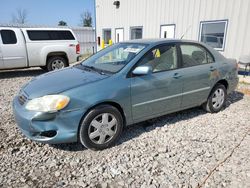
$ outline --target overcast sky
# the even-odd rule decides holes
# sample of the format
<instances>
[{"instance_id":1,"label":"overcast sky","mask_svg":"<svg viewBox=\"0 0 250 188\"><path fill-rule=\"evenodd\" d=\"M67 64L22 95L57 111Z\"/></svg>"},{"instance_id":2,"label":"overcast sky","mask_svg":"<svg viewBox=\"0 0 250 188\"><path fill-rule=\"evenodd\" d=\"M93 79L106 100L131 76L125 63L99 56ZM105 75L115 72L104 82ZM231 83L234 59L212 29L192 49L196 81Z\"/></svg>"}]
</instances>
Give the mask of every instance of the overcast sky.
<instances>
[{"instance_id":1,"label":"overcast sky","mask_svg":"<svg viewBox=\"0 0 250 188\"><path fill-rule=\"evenodd\" d=\"M78 26L80 23L80 14L85 11L90 11L92 15L94 21L95 21L94 16L94 0L1 0L0 11L0 24L6 24L11 23L12 19L12 15L15 14L17 9L23 9L27 10L28 15L27 16L28 24L46 25L53 26L57 25L60 20L66 21L69 26Z\"/></svg>"}]
</instances>

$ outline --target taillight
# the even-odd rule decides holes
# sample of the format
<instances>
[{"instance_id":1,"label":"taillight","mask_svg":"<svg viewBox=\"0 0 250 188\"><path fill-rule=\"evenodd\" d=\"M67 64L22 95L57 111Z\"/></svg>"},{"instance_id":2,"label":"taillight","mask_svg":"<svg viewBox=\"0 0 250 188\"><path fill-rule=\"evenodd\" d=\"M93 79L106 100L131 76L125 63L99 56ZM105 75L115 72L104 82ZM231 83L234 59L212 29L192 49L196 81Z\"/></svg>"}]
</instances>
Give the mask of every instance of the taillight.
<instances>
[{"instance_id":1,"label":"taillight","mask_svg":"<svg viewBox=\"0 0 250 188\"><path fill-rule=\"evenodd\" d=\"M80 44L77 44L76 47L76 53L79 54L80 54Z\"/></svg>"}]
</instances>

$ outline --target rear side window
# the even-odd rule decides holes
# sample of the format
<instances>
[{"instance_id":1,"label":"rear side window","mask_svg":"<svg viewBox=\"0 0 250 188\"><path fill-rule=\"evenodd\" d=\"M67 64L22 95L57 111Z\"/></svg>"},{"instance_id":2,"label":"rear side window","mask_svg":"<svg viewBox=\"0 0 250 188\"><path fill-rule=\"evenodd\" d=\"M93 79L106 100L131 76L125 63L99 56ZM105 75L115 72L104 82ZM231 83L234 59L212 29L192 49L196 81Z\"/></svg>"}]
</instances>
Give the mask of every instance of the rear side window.
<instances>
[{"instance_id":1,"label":"rear side window","mask_svg":"<svg viewBox=\"0 0 250 188\"><path fill-rule=\"evenodd\" d=\"M1 36L3 44L15 44L17 43L17 39L14 31L12 30L1 30Z\"/></svg>"},{"instance_id":2,"label":"rear side window","mask_svg":"<svg viewBox=\"0 0 250 188\"><path fill-rule=\"evenodd\" d=\"M188 67L205 64L210 63L214 63L213 58L209 52L203 48L199 46L190 44L182 44L184 45L180 45L181 51L182 53L183 67Z\"/></svg>"},{"instance_id":3,"label":"rear side window","mask_svg":"<svg viewBox=\"0 0 250 188\"><path fill-rule=\"evenodd\" d=\"M29 39L33 41L46 40L75 40L74 36L73 35L70 31L64 30L66 31L62 30L58 31L54 30L28 30L27 33L29 37Z\"/></svg>"}]
</instances>

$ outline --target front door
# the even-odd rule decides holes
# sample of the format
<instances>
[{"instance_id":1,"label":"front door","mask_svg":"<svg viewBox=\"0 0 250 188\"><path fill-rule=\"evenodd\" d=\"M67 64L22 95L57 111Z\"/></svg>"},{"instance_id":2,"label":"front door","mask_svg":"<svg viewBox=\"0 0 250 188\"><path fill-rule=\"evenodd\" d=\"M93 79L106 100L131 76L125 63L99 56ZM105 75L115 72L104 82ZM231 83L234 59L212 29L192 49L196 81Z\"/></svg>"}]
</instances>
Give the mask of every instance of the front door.
<instances>
[{"instance_id":1,"label":"front door","mask_svg":"<svg viewBox=\"0 0 250 188\"><path fill-rule=\"evenodd\" d=\"M160 38L175 38L175 25L161 25L160 32Z\"/></svg>"},{"instance_id":2,"label":"front door","mask_svg":"<svg viewBox=\"0 0 250 188\"><path fill-rule=\"evenodd\" d=\"M27 66L27 59L26 48L24 38L20 30L20 29L13 28L11 29L2 29L0 30L1 34L1 39L2 41L1 46L2 54L3 58L4 68L8 68L25 67Z\"/></svg>"},{"instance_id":3,"label":"front door","mask_svg":"<svg viewBox=\"0 0 250 188\"><path fill-rule=\"evenodd\" d=\"M115 32L115 41L116 43L124 41L124 29L122 28L118 28L120 29L116 29Z\"/></svg>"},{"instance_id":4,"label":"front door","mask_svg":"<svg viewBox=\"0 0 250 188\"><path fill-rule=\"evenodd\" d=\"M211 54L204 48L199 45L195 44L184 44L186 43L180 45L182 56L182 62L183 66L180 70L184 80L183 87L183 91L182 108L186 108L196 106L206 101L212 86L218 78L218 72L216 69L216 65Z\"/></svg>"},{"instance_id":5,"label":"front door","mask_svg":"<svg viewBox=\"0 0 250 188\"><path fill-rule=\"evenodd\" d=\"M163 114L167 112L174 111L177 109L179 109L181 104L182 88L183 81L179 74L177 54L176 46L168 44L166 45L162 45L152 49L140 60L137 66L152 66L152 73L147 75L142 76L138 76L134 75L131 79L131 97L133 118L135 122L155 117Z\"/></svg>"}]
</instances>

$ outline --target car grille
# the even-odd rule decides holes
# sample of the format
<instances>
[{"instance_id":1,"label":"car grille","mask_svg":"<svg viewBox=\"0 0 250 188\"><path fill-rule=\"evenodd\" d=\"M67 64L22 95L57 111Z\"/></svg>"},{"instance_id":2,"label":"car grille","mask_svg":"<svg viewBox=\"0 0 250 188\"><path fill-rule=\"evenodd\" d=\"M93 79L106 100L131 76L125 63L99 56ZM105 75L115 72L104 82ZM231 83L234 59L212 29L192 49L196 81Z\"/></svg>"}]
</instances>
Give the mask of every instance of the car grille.
<instances>
[{"instance_id":1,"label":"car grille","mask_svg":"<svg viewBox=\"0 0 250 188\"><path fill-rule=\"evenodd\" d=\"M27 97L23 94L22 94L18 96L18 100L21 105L25 104L26 100L27 102Z\"/></svg>"}]
</instances>

